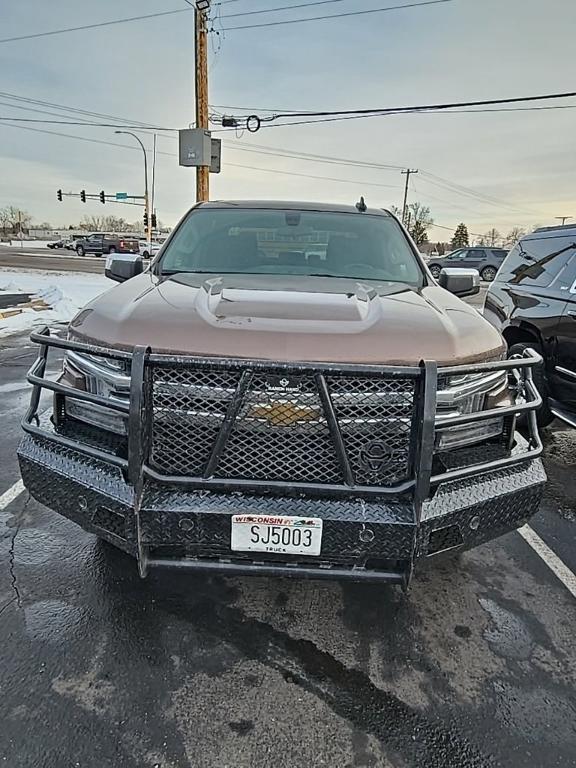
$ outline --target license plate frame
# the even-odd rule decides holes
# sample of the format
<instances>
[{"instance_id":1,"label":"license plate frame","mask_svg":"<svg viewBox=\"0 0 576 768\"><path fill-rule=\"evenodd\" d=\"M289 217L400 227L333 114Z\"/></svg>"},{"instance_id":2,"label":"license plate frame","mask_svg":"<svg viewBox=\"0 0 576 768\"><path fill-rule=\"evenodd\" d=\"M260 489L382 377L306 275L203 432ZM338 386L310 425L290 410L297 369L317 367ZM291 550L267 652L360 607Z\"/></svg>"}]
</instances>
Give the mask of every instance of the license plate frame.
<instances>
[{"instance_id":1,"label":"license plate frame","mask_svg":"<svg viewBox=\"0 0 576 768\"><path fill-rule=\"evenodd\" d=\"M232 551L296 556L317 557L321 554L323 530L323 521L319 518L272 515L239 514L232 516L230 544Z\"/></svg>"}]
</instances>

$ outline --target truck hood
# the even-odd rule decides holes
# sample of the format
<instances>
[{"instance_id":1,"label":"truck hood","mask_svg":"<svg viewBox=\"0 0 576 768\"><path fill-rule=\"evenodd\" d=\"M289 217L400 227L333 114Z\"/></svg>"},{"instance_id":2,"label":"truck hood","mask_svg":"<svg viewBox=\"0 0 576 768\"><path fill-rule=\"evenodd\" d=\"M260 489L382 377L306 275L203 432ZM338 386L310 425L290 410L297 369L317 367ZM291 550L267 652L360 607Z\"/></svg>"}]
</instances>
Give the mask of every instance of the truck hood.
<instances>
[{"instance_id":1,"label":"truck hood","mask_svg":"<svg viewBox=\"0 0 576 768\"><path fill-rule=\"evenodd\" d=\"M70 322L70 338L103 346L128 350L137 345L149 346L154 351L204 356L251 358L285 361L333 362L416 365L423 359L437 360L439 364L467 363L497 358L505 350L501 336L475 309L437 286L430 286L417 291L398 284L303 276L237 275L212 276L184 274L162 279L148 272L112 288L92 301Z\"/></svg>"}]
</instances>

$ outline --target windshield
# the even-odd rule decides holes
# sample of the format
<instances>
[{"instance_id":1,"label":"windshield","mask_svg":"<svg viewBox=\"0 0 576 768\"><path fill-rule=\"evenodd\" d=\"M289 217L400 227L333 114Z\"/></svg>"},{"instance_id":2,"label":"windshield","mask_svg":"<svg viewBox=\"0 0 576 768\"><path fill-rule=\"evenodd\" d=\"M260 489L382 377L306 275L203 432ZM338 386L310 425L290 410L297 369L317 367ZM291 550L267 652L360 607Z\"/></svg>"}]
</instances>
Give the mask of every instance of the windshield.
<instances>
[{"instance_id":1,"label":"windshield","mask_svg":"<svg viewBox=\"0 0 576 768\"><path fill-rule=\"evenodd\" d=\"M161 272L167 274L185 272L324 276L406 283L416 286L422 285L423 273L410 245L395 219L386 216L335 212L259 209L206 209L198 208L189 214L165 249L161 262Z\"/></svg>"},{"instance_id":2,"label":"windshield","mask_svg":"<svg viewBox=\"0 0 576 768\"><path fill-rule=\"evenodd\" d=\"M571 286L575 278L574 270L576 263L574 259L576 248L576 239L573 234L568 236L536 238L521 240L511 252L503 265L499 279L514 284L531 285L541 287L547 287L554 283L564 287Z\"/></svg>"}]
</instances>

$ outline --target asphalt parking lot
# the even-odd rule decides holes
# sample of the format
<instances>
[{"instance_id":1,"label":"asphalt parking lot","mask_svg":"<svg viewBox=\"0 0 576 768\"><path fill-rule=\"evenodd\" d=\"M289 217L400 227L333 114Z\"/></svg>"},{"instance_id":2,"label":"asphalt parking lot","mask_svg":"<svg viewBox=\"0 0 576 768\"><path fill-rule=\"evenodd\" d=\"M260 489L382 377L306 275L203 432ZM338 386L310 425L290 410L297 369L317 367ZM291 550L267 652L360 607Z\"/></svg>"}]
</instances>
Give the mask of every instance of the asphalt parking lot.
<instances>
[{"instance_id":1,"label":"asphalt parking lot","mask_svg":"<svg viewBox=\"0 0 576 768\"><path fill-rule=\"evenodd\" d=\"M63 249L35 249L0 246L0 267L5 267L13 269L20 269L25 271L38 269L43 270L51 270L85 272L104 273L105 259L100 257L85 256L81 257L71 251Z\"/></svg>"},{"instance_id":2,"label":"asphalt parking lot","mask_svg":"<svg viewBox=\"0 0 576 768\"><path fill-rule=\"evenodd\" d=\"M23 377L35 354L25 337L11 337L0 342L0 410L3 426L0 447L0 761L11 768L109 767L203 768L304 767L361 768L560 767L576 765L576 651L574 641L574 596L522 536L515 532L464 555L456 562L432 563L417 573L408 595L390 587L249 578L229 578L155 573L141 582L133 560L109 548L19 491L16 455L21 418L30 396ZM572 572L576 570L574 539L576 512L576 434L557 426L546 431L546 463L550 478L546 499L531 527Z\"/></svg>"}]
</instances>

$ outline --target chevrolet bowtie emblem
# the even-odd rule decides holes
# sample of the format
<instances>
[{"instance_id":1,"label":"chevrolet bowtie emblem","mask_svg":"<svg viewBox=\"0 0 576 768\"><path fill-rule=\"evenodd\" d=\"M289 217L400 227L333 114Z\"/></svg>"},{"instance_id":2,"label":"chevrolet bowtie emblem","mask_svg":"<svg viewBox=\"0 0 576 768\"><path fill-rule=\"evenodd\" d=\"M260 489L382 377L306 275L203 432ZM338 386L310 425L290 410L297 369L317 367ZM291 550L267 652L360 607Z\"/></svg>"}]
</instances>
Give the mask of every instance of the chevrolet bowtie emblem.
<instances>
[{"instance_id":1,"label":"chevrolet bowtie emblem","mask_svg":"<svg viewBox=\"0 0 576 768\"><path fill-rule=\"evenodd\" d=\"M309 422L319 419L320 415L319 411L314 408L306 406L301 406L288 402L271 402L256 405L249 411L249 417L252 418L266 420L270 425L283 427L287 427L302 422Z\"/></svg>"}]
</instances>

